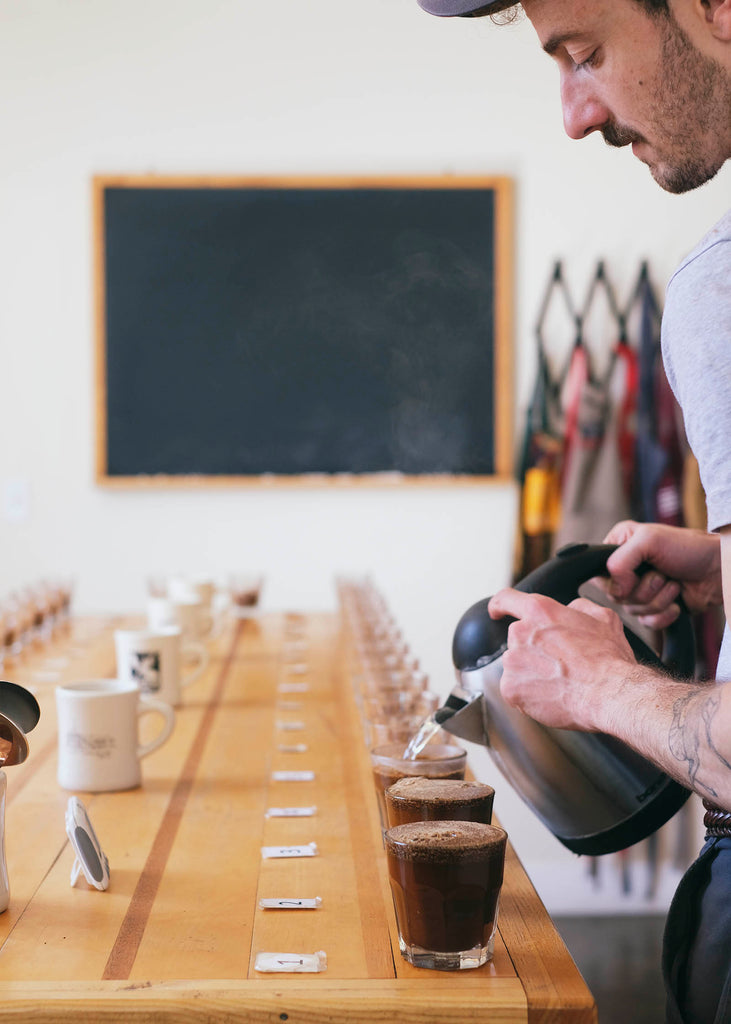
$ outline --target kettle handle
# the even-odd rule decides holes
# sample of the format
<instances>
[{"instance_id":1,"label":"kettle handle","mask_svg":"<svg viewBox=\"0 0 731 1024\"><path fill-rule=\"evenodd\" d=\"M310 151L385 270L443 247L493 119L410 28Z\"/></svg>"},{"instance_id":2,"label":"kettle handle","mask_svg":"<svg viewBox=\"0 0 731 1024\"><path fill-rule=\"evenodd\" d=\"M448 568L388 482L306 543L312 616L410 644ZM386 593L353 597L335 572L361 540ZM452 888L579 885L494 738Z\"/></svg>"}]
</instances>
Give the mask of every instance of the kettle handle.
<instances>
[{"instance_id":1,"label":"kettle handle","mask_svg":"<svg viewBox=\"0 0 731 1024\"><path fill-rule=\"evenodd\" d=\"M608 575L606 564L609 557L616 549L616 545L570 544L560 549L555 556L531 572L515 585L515 589L528 593L542 593L566 605L579 596L578 592L581 585L596 576ZM509 617L497 620L490 619L487 609L489 597L475 604L462 616L455 631L453 643L453 663L458 670L470 670L485 664L502 654L507 644L508 628L513 619ZM645 664L664 667L679 676L691 676L695 665L695 645L692 620L683 602L679 601L681 614L664 632L662 660L625 624L625 633L637 660ZM645 564L638 568L639 573L650 567Z\"/></svg>"}]
</instances>

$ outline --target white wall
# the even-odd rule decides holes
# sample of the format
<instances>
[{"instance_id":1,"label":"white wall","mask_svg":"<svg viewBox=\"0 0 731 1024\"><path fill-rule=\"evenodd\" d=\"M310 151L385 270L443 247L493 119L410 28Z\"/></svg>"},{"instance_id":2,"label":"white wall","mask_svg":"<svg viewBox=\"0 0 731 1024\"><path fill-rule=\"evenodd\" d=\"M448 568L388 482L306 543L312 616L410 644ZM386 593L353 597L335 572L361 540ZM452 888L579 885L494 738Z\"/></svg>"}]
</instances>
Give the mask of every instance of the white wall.
<instances>
[{"instance_id":1,"label":"white wall","mask_svg":"<svg viewBox=\"0 0 731 1024\"><path fill-rule=\"evenodd\" d=\"M728 204L730 169L705 188L684 198L665 195L627 152L608 151L599 138L573 144L562 133L555 70L539 52L528 23L498 29L488 21L433 19L419 11L414 0L276 0L0 0L0 366L2 371L0 498L18 481L30 485L30 509L24 522L0 522L0 592L51 573L71 571L77 575L77 609L140 610L145 572L155 570L224 572L231 566L259 566L266 570L268 607L332 608L334 573L370 572L385 591L411 642L443 692L451 685L449 647L453 625L464 607L508 581L516 507L512 485L467 488L106 492L93 486L93 415L90 175L104 172L217 173L494 173L512 176L516 184L516 410L522 408L532 382L534 320L552 260L561 255L577 295L582 293L597 258L604 257L621 296L632 286L640 258L649 258L658 284ZM557 843L505 792L500 811L526 861L544 865L563 855Z\"/></svg>"}]
</instances>

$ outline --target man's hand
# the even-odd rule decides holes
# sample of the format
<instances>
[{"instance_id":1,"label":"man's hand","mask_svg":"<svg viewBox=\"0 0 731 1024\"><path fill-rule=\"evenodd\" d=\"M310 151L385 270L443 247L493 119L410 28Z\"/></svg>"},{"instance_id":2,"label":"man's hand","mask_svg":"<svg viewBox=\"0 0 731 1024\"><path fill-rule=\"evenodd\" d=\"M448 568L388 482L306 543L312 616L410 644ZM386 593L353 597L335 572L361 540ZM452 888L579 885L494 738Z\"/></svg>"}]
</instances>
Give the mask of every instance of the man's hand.
<instances>
[{"instance_id":1,"label":"man's hand","mask_svg":"<svg viewBox=\"0 0 731 1024\"><path fill-rule=\"evenodd\" d=\"M604 583L605 590L644 625L652 629L664 629L678 618L679 612L677 599L680 594L690 612L700 612L722 603L720 540L718 536L701 531L664 525L624 521L614 525L604 542L620 545L607 561L607 568L612 578ZM636 570L645 562L653 568L638 576Z\"/></svg>"},{"instance_id":2,"label":"man's hand","mask_svg":"<svg viewBox=\"0 0 731 1024\"><path fill-rule=\"evenodd\" d=\"M613 611L580 597L567 606L545 596L505 588L492 597L488 607L490 615L496 619L508 615L518 620L509 626L508 647L502 662L501 692L505 700L545 725L562 728L576 728L587 731L610 731L612 726L612 702L620 697L626 714L632 714L631 680L638 666L624 633L621 621Z\"/></svg>"},{"instance_id":3,"label":"man's hand","mask_svg":"<svg viewBox=\"0 0 731 1024\"><path fill-rule=\"evenodd\" d=\"M547 726L605 732L620 739L682 783L731 812L731 681L722 685L685 682L636 661L616 613L581 597L565 606L545 596L505 588L492 598L488 607L492 618L515 617L508 630L508 647L503 656L502 695L506 701ZM653 628L663 628L677 618L679 592L692 612L722 602L721 565L723 556L725 574L731 582L731 526L721 531L721 538L701 532L658 525L627 522L613 528L606 541L621 545L607 561L611 579L603 584ZM655 567L639 579L635 570L644 563Z\"/></svg>"}]
</instances>

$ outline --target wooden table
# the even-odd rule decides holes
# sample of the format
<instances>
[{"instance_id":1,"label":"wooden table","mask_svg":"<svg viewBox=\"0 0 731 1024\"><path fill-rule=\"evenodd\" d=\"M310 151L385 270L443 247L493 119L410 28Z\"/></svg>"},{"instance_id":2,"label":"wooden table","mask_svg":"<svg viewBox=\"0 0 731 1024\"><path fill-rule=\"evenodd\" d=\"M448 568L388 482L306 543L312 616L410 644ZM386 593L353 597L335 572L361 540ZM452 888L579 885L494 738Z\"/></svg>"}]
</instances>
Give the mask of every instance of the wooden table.
<instances>
[{"instance_id":1,"label":"wooden table","mask_svg":"<svg viewBox=\"0 0 731 1024\"><path fill-rule=\"evenodd\" d=\"M0 1020L66 1021L347 1022L491 1022L596 1022L593 999L513 851L509 849L494 961L474 971L443 973L413 968L400 957L369 764L343 656L343 635L336 615L278 615L231 623L211 647L211 665L187 691L170 741L143 761L143 786L133 791L100 795L80 794L111 865L111 885L105 893L92 889L82 876L73 889L68 882L74 856L63 827L68 795L56 783L55 683L115 675L112 622L75 621L66 637L5 669L5 677L36 689L43 717L30 738L30 760L7 770L6 851L11 890L10 908L0 916ZM258 951L310 953L327 953L327 971L317 974L260 974L253 966ZM261 897L310 897L322 897L319 910L260 910ZM263 860L260 847L298 845L316 842L317 857ZM266 817L267 808L316 804L316 816L296 819ZM273 771L313 770L314 781L273 781ZM306 752L279 749L302 743ZM302 722L300 731L282 725Z\"/></svg>"}]
</instances>

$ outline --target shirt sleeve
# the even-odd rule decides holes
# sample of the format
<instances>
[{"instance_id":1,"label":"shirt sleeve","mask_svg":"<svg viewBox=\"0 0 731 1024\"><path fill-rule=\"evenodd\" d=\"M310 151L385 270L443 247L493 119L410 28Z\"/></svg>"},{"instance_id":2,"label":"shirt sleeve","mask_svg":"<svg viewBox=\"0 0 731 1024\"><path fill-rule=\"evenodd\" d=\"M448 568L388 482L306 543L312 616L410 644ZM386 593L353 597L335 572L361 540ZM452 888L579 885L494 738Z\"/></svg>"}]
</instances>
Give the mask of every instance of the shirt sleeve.
<instances>
[{"instance_id":1,"label":"shirt sleeve","mask_svg":"<svg viewBox=\"0 0 731 1024\"><path fill-rule=\"evenodd\" d=\"M663 355L668 379L682 409L689 444L698 461L700 475L706 498L709 530L717 530L731 522L731 238L722 236L680 268L668 285L662 331Z\"/></svg>"}]
</instances>

